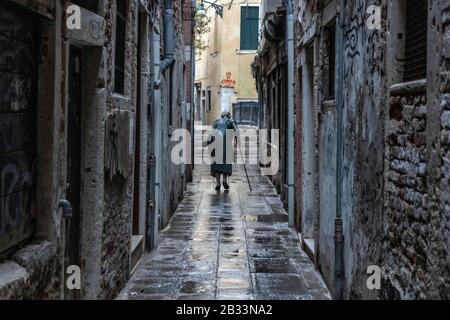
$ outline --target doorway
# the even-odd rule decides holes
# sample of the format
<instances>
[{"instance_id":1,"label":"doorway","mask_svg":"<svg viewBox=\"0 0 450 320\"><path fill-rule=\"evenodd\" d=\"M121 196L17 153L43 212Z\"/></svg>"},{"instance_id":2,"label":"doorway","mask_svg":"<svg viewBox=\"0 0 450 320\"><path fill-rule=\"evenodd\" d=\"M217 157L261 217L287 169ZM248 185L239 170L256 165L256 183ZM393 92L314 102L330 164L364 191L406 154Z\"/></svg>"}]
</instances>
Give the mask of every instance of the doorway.
<instances>
[{"instance_id":1,"label":"doorway","mask_svg":"<svg viewBox=\"0 0 450 320\"><path fill-rule=\"evenodd\" d=\"M134 171L134 188L133 205L132 228L130 268L132 273L138 264L144 252L146 204L146 181L147 177L145 169L146 167L146 161L145 157L147 152L146 143L146 138L147 128L145 120L145 116L148 98L146 96L148 78L147 63L146 59L148 50L147 43L147 19L145 11L140 11L138 15L138 30L137 61L137 90L136 101L135 124L135 144L134 148L135 152Z\"/></svg>"},{"instance_id":2,"label":"doorway","mask_svg":"<svg viewBox=\"0 0 450 320\"><path fill-rule=\"evenodd\" d=\"M71 203L73 211L72 218L66 222L66 267L72 265L80 265L80 252L79 248L80 228L80 213L81 169L81 121L82 99L81 61L82 57L80 48L71 45L69 59L69 81L68 85L69 89L68 118L67 143L67 181L66 190L67 200ZM65 299L76 299L80 298L80 294L79 290L72 290L68 291L65 285Z\"/></svg>"},{"instance_id":3,"label":"doorway","mask_svg":"<svg viewBox=\"0 0 450 320\"><path fill-rule=\"evenodd\" d=\"M195 120L200 123L203 124L202 119L203 121L203 116L201 108L201 85L200 83L196 83L195 86L195 111L196 109L195 116Z\"/></svg>"},{"instance_id":4,"label":"doorway","mask_svg":"<svg viewBox=\"0 0 450 320\"><path fill-rule=\"evenodd\" d=\"M300 66L297 70L296 80L295 111L295 155L301 155L302 153L302 98L302 67ZM298 232L301 232L302 228L302 210L301 201L300 201L302 193L302 161L301 157L296 156L295 159L295 208L296 216L295 227Z\"/></svg>"}]
</instances>

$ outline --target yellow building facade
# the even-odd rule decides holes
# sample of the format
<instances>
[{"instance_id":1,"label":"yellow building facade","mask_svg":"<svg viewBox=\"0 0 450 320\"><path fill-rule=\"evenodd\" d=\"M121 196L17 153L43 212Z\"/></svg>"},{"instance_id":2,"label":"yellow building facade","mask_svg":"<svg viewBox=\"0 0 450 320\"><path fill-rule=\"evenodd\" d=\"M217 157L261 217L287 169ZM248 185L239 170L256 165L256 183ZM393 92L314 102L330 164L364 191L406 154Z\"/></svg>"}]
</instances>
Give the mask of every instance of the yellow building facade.
<instances>
[{"instance_id":1,"label":"yellow building facade","mask_svg":"<svg viewBox=\"0 0 450 320\"><path fill-rule=\"evenodd\" d=\"M258 42L259 10L260 0L220 0L216 2L224 7L222 17L208 4L204 2L205 12L211 19L210 32L202 36L207 48L196 55L196 71L195 75L196 95L196 120L208 125L212 124L220 115L223 110L233 111L233 103L258 100L254 80L251 73L251 66L256 54Z\"/></svg>"}]
</instances>

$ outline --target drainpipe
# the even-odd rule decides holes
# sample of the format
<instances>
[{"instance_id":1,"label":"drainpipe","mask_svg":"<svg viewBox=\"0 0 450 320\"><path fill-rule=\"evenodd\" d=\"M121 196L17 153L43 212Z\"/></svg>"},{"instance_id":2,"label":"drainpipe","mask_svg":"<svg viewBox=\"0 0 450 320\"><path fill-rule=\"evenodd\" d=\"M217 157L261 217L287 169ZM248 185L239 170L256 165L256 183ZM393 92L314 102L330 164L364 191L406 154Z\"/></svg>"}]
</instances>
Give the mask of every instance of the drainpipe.
<instances>
[{"instance_id":1,"label":"drainpipe","mask_svg":"<svg viewBox=\"0 0 450 320\"><path fill-rule=\"evenodd\" d=\"M288 66L288 72L287 105L287 117L288 125L287 127L288 133L287 141L288 147L288 216L289 226L295 226L295 207L294 203L295 199L295 176L294 167L295 163L294 152L294 107L295 101L294 97L295 93L294 88L295 85L294 76L294 18L291 1L287 1L287 44Z\"/></svg>"},{"instance_id":2,"label":"drainpipe","mask_svg":"<svg viewBox=\"0 0 450 320\"><path fill-rule=\"evenodd\" d=\"M191 42L191 63L190 61L191 69L191 97L190 101L191 109L191 133L190 131L191 137L191 179L193 180L194 161L195 155L194 149L195 145L195 107L196 109L195 102L195 42L194 37L195 37L194 33L195 27L195 19L192 19ZM196 0L192 0L192 7L196 9Z\"/></svg>"},{"instance_id":3,"label":"drainpipe","mask_svg":"<svg viewBox=\"0 0 450 320\"><path fill-rule=\"evenodd\" d=\"M336 205L335 228L334 242L335 242L335 299L342 300L344 291L344 239L342 213L342 179L343 175L342 171L343 153L343 115L344 103L343 88L344 84L343 82L345 73L344 68L344 37L346 0L339 0L339 9L338 34L336 38L337 44L337 99L336 110L337 132L336 178Z\"/></svg>"},{"instance_id":4,"label":"drainpipe","mask_svg":"<svg viewBox=\"0 0 450 320\"><path fill-rule=\"evenodd\" d=\"M161 91L159 86L155 85L154 96L154 126L153 130L154 144L155 167L154 188L155 196L153 224L152 223L153 230L148 231L154 235L154 245L156 248L158 241L159 226L160 216L161 172L161 133L162 129L161 116ZM154 36L154 64L155 84L159 84L161 80L160 63L161 65L160 56L160 50L161 44L160 35L155 33Z\"/></svg>"},{"instance_id":5,"label":"drainpipe","mask_svg":"<svg viewBox=\"0 0 450 320\"><path fill-rule=\"evenodd\" d=\"M160 60L161 39L159 34L154 34L154 65L155 69L154 100L154 122L155 124L153 134L154 138L155 164L155 198L154 211L155 213L153 226L153 230L149 230L149 233L153 233L154 237L154 245L157 246L159 233L161 210L160 204L161 192L161 136L162 127L161 118L161 106L162 102L161 93L161 76L168 68L174 64L175 60L174 29L174 19L173 0L165 0L164 9L165 7L164 41L164 55L163 60Z\"/></svg>"},{"instance_id":6,"label":"drainpipe","mask_svg":"<svg viewBox=\"0 0 450 320\"><path fill-rule=\"evenodd\" d=\"M160 72L163 73L171 66L175 63L175 56L174 33L174 17L173 0L165 0L165 12L164 43L164 57L161 63L160 68Z\"/></svg>"}]
</instances>

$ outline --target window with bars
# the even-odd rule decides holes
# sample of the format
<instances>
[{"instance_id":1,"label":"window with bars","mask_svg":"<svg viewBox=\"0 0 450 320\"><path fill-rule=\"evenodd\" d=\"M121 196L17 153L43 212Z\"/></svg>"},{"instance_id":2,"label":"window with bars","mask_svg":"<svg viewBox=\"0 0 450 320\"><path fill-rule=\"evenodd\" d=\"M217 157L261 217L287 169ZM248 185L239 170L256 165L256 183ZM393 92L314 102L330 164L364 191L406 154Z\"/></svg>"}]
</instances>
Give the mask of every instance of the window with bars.
<instances>
[{"instance_id":1,"label":"window with bars","mask_svg":"<svg viewBox=\"0 0 450 320\"><path fill-rule=\"evenodd\" d=\"M404 82L407 82L426 78L427 60L427 46L428 4L428 0L407 0L406 19L406 27L405 50Z\"/></svg>"},{"instance_id":2,"label":"window with bars","mask_svg":"<svg viewBox=\"0 0 450 320\"><path fill-rule=\"evenodd\" d=\"M206 108L206 90L202 90L201 93L201 98L202 110L209 111Z\"/></svg>"},{"instance_id":3,"label":"window with bars","mask_svg":"<svg viewBox=\"0 0 450 320\"><path fill-rule=\"evenodd\" d=\"M208 89L207 94L207 99L208 111L211 111L212 109L212 102L211 91L212 90Z\"/></svg>"},{"instance_id":4,"label":"window with bars","mask_svg":"<svg viewBox=\"0 0 450 320\"><path fill-rule=\"evenodd\" d=\"M72 0L71 3L75 4L83 8L93 12L97 12L98 8L98 1L92 0Z\"/></svg>"},{"instance_id":5,"label":"window with bars","mask_svg":"<svg viewBox=\"0 0 450 320\"><path fill-rule=\"evenodd\" d=\"M336 54L335 37L336 29L335 24L333 24L327 28L326 33L327 31L327 44L328 66L328 99L332 100L335 96L335 70L336 66L335 61Z\"/></svg>"},{"instance_id":6,"label":"window with bars","mask_svg":"<svg viewBox=\"0 0 450 320\"><path fill-rule=\"evenodd\" d=\"M115 56L115 72L114 91L120 94L124 94L125 80L125 49L126 27L126 0L116 0L116 27Z\"/></svg>"}]
</instances>

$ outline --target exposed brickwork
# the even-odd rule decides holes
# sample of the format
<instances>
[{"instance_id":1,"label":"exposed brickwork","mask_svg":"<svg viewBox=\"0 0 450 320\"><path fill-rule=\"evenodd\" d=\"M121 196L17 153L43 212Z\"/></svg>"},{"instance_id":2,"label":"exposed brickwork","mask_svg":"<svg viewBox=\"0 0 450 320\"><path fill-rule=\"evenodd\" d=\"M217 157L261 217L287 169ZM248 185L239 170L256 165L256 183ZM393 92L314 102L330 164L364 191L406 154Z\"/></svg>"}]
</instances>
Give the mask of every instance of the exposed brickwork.
<instances>
[{"instance_id":1,"label":"exposed brickwork","mask_svg":"<svg viewBox=\"0 0 450 320\"><path fill-rule=\"evenodd\" d=\"M430 237L435 230L429 227L431 220L428 207L427 186L426 141L425 131L426 127L426 98L424 93L419 95L397 96L391 98L389 113L389 124L387 129L386 158L388 166L385 170L385 223L387 238L383 249L386 255L384 267L393 286L400 292L403 297L415 298L420 291L412 286L425 286L429 261L427 255L431 254Z\"/></svg>"}]
</instances>

